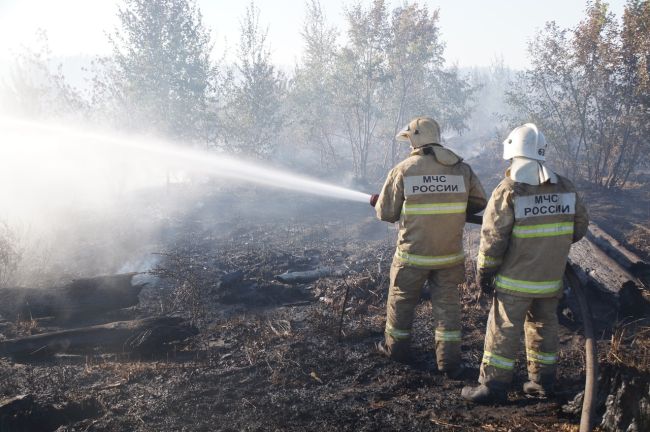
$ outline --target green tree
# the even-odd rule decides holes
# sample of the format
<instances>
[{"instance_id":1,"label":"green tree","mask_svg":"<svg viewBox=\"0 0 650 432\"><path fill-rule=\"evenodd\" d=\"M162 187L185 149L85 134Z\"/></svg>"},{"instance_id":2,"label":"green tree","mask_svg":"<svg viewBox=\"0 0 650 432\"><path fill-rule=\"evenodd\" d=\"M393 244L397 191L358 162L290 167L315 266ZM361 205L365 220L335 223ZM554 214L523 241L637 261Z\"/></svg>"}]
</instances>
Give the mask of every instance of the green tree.
<instances>
[{"instance_id":1,"label":"green tree","mask_svg":"<svg viewBox=\"0 0 650 432\"><path fill-rule=\"evenodd\" d=\"M218 73L210 58L213 46L210 40L210 33L203 25L200 11L193 0L127 0L118 13L120 25L109 38L113 49L112 56L102 61L102 74L96 77L94 102L110 108L119 126L132 130L153 132L173 139L207 143L214 128L216 119L209 109L215 95Z\"/></svg>"},{"instance_id":2,"label":"green tree","mask_svg":"<svg viewBox=\"0 0 650 432\"><path fill-rule=\"evenodd\" d=\"M533 121L542 127L560 168L566 173L571 170L575 145L573 117L566 114L570 111L569 95L573 86L573 77L570 56L570 44L567 30L560 29L554 22L550 22L540 31L535 39L529 43L528 51L531 58L531 68L519 74L507 96L507 100L515 109L515 115L510 123L514 124L526 121Z\"/></svg>"},{"instance_id":3,"label":"green tree","mask_svg":"<svg viewBox=\"0 0 650 432\"><path fill-rule=\"evenodd\" d=\"M622 29L605 2L597 1L588 4L585 17L574 29L561 29L553 23L548 23L529 47L532 64L530 69L521 74L514 89L508 95L510 102L519 109L522 118L513 120L531 119L541 125L553 147L556 164L566 173L608 187L621 187L636 167L648 160L647 124L650 120L647 102L648 88L645 80L647 76L648 30L649 25L648 2L632 0L626 4Z\"/></svg>"},{"instance_id":4,"label":"green tree","mask_svg":"<svg viewBox=\"0 0 650 432\"><path fill-rule=\"evenodd\" d=\"M388 17L384 0L374 0L370 7L365 8L359 3L353 4L346 12L348 42L342 49L337 60L335 76L336 82L336 101L341 114L339 120L347 140L351 148L353 172L357 178L366 178L368 161L371 147L378 137L378 127L384 116L382 108L386 102L387 92L387 84L389 77L387 53L389 41L389 30Z\"/></svg>"},{"instance_id":5,"label":"green tree","mask_svg":"<svg viewBox=\"0 0 650 432\"><path fill-rule=\"evenodd\" d=\"M426 115L436 118L444 129L461 133L467 129L467 122L471 113L474 90L467 80L461 77L457 69L445 67L444 48L438 26L439 10L430 11L427 6L416 2L395 8L389 15L384 0L376 0L367 8L358 3L346 11L348 30L348 42L341 50L335 65L335 92L342 128L351 148L354 175L363 178L367 177L369 162L381 167L382 173L395 163L399 152L407 147L396 143L394 138L400 128L412 118L418 115ZM372 146L381 145L379 151L373 152ZM374 154L383 155L383 161L378 159Z\"/></svg>"},{"instance_id":6,"label":"green tree","mask_svg":"<svg viewBox=\"0 0 650 432\"><path fill-rule=\"evenodd\" d=\"M475 90L466 79L461 77L457 67L445 67L444 44L440 38L440 31L438 26L439 10L429 11L428 7L416 2L394 9L392 14L388 55L390 67L391 98L388 106L391 120L394 126L390 132L391 148L395 147L394 137L398 128L417 115L429 115L439 122L443 130L461 133L467 129L467 123L473 108L472 100Z\"/></svg>"},{"instance_id":7,"label":"green tree","mask_svg":"<svg viewBox=\"0 0 650 432\"><path fill-rule=\"evenodd\" d=\"M439 11L435 10L429 13L428 7L413 3L394 9L390 25L390 40L387 52L390 75L389 93L387 115L391 120L391 127L386 130L385 141L390 143L387 161L390 166L395 164L398 151L403 146L395 141L395 134L412 118L423 113L434 116L434 99L436 95L441 96L439 91L431 92L434 83L438 78L444 63L443 55L444 46L440 40L438 27Z\"/></svg>"},{"instance_id":8,"label":"green tree","mask_svg":"<svg viewBox=\"0 0 650 432\"><path fill-rule=\"evenodd\" d=\"M267 40L267 30L260 27L259 20L259 10L252 1L247 8L241 27L235 73L230 74L225 90L228 97L223 112L223 129L225 144L230 151L246 153L259 157L267 157L274 152L285 123L286 116L283 104L286 96L286 80L283 74L276 70L271 61Z\"/></svg>"},{"instance_id":9,"label":"green tree","mask_svg":"<svg viewBox=\"0 0 650 432\"><path fill-rule=\"evenodd\" d=\"M320 166L326 169L337 169L341 167L341 156L337 144L336 123L337 119L335 106L334 75L333 71L337 54L337 31L328 25L320 4L319 0L307 0L306 5L306 17L301 33L304 44L304 52L301 63L297 65L291 85L291 105L293 109L291 116L295 120L292 124L292 130L297 132L297 138L306 143L308 147L316 151L319 156Z\"/></svg>"},{"instance_id":10,"label":"green tree","mask_svg":"<svg viewBox=\"0 0 650 432\"><path fill-rule=\"evenodd\" d=\"M625 184L637 167L650 165L650 0L629 0L625 6L623 17L623 26L621 30L621 40L619 78L621 96L624 103L622 110L623 126L621 132L621 143L605 184L609 187Z\"/></svg>"}]
</instances>

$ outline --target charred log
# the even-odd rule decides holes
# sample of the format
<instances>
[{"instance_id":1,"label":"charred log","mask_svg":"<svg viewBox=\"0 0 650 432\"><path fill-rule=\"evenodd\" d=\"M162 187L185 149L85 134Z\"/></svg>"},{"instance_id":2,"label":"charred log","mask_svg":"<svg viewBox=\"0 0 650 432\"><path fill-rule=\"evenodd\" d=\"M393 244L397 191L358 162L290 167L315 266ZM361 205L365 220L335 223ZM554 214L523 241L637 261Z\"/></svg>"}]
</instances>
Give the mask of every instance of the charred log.
<instances>
[{"instance_id":1,"label":"charred log","mask_svg":"<svg viewBox=\"0 0 650 432\"><path fill-rule=\"evenodd\" d=\"M10 288L0 289L0 313L8 319L54 317L64 320L92 317L97 314L120 309L136 305L139 301L139 293L146 284L133 284L132 279L137 272L117 275L78 279L64 286L44 288Z\"/></svg>"},{"instance_id":2,"label":"charred log","mask_svg":"<svg viewBox=\"0 0 650 432\"><path fill-rule=\"evenodd\" d=\"M114 322L106 324L39 334L0 342L0 356L27 359L47 357L57 353L87 351L95 349L117 352L132 352L142 354L162 352L168 349L171 343L184 340L198 333L196 328L184 322L183 318L173 317L160 317L139 320Z\"/></svg>"},{"instance_id":3,"label":"charred log","mask_svg":"<svg viewBox=\"0 0 650 432\"><path fill-rule=\"evenodd\" d=\"M620 265L630 272L630 274L641 282L646 289L650 289L650 265L642 260L639 256L625 248L621 243L599 227L598 225L591 223L588 230L587 237Z\"/></svg>"},{"instance_id":4,"label":"charred log","mask_svg":"<svg viewBox=\"0 0 650 432\"><path fill-rule=\"evenodd\" d=\"M641 287L636 277L626 268L621 265L602 250L599 246L588 239L584 239L573 245L569 257L569 261L586 290L590 305L597 322L596 326L601 329L610 327L615 321L628 317L644 317L650 314L650 297ZM571 299L568 299L569 306L576 311L573 315L578 316L577 302L571 307Z\"/></svg>"}]
</instances>

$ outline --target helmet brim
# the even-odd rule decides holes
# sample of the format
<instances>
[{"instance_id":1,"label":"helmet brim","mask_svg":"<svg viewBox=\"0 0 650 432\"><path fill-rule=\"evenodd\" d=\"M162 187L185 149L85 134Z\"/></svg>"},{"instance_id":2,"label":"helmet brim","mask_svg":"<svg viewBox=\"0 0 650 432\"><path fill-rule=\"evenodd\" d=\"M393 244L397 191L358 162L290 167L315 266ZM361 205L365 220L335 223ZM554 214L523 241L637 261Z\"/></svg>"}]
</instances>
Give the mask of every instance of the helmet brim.
<instances>
[{"instance_id":1,"label":"helmet brim","mask_svg":"<svg viewBox=\"0 0 650 432\"><path fill-rule=\"evenodd\" d=\"M408 131L404 130L403 130L395 136L396 141L403 142L410 142L410 134Z\"/></svg>"}]
</instances>

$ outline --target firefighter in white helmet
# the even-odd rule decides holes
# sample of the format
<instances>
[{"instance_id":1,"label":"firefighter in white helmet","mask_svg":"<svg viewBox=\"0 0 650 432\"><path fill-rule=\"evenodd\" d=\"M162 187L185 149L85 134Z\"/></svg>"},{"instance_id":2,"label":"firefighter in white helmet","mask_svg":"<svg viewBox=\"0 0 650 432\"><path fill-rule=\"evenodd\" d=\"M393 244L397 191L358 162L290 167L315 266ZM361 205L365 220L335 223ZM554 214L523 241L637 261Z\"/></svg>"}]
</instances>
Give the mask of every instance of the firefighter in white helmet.
<instances>
[{"instance_id":1,"label":"firefighter in white helmet","mask_svg":"<svg viewBox=\"0 0 650 432\"><path fill-rule=\"evenodd\" d=\"M478 179L468 164L450 150L441 145L439 124L431 118L419 117L412 120L395 138L410 143L412 150L409 157L391 170L379 195L372 195L371 204L375 206L378 219L392 223L399 221L397 248L390 271L390 283L384 341L378 345L380 352L391 358L402 361L408 360L414 314L424 283L429 280L433 312L436 322L435 337L437 364L440 371L452 376L458 375L460 370L461 319L458 286L465 278L464 256L462 238L466 215L481 212L486 206L486 195Z\"/></svg>"},{"instance_id":2,"label":"firefighter in white helmet","mask_svg":"<svg viewBox=\"0 0 650 432\"><path fill-rule=\"evenodd\" d=\"M489 314L478 387L463 387L462 396L467 400L478 403L498 403L506 400L522 331L525 335L528 375L528 380L522 388L528 395L543 396L553 393L558 355L558 321L556 312L558 300L562 293L562 279L570 246L585 235L588 225L588 214L572 183L567 179L552 172L544 163L547 144L544 136L533 123L528 123L514 129L503 143L504 149L503 158L512 161L503 179L492 194L484 214L477 266L477 283L484 292L491 294L496 285L496 291Z\"/></svg>"}]
</instances>

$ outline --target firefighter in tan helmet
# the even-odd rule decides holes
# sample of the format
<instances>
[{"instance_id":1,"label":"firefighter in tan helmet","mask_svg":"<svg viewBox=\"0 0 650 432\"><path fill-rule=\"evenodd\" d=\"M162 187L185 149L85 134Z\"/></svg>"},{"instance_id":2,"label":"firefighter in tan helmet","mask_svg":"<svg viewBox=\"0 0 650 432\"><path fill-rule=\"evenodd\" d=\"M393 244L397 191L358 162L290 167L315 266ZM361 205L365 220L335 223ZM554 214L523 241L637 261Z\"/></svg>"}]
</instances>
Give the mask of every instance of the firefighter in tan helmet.
<instances>
[{"instance_id":1,"label":"firefighter in tan helmet","mask_svg":"<svg viewBox=\"0 0 650 432\"><path fill-rule=\"evenodd\" d=\"M428 280L431 287L431 299L436 326L435 333L437 362L439 370L451 376L457 375L460 370L461 321L458 285L464 281L465 273L462 237L466 215L482 211L486 204L485 192L473 171L461 158L441 145L439 124L431 118L419 117L414 119L397 135L396 140L409 142L412 148L410 156L391 170L379 195L372 195L371 204L375 205L377 218L391 223L399 221L397 248L390 271L390 283L384 341L377 346L381 353L391 358L402 361L408 360L414 314L424 283Z\"/></svg>"},{"instance_id":2,"label":"firefighter in tan helmet","mask_svg":"<svg viewBox=\"0 0 650 432\"><path fill-rule=\"evenodd\" d=\"M513 130L504 142L504 159L512 161L503 179L492 194L484 214L477 266L477 283L485 293L491 293L496 285L496 291L488 319L482 363L480 369L479 386L462 388L462 396L467 400L478 403L502 402L506 400L522 331L525 335L525 341L529 381L522 388L527 395L544 396L553 392L558 354L558 322L556 310L562 291L562 278L571 244L584 236L588 226L588 214L572 183L567 179L552 172L544 164L547 145L544 136L534 124L528 123Z\"/></svg>"}]
</instances>

